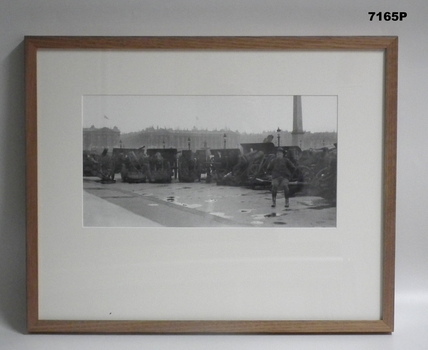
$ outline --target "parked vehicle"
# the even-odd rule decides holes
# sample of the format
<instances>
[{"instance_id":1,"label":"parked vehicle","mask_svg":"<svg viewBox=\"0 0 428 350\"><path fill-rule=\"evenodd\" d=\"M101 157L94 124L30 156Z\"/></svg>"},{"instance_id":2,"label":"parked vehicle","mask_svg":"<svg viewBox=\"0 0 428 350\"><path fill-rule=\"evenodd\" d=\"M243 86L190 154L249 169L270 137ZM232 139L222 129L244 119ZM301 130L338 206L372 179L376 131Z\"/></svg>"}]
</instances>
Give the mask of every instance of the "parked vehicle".
<instances>
[{"instance_id":1,"label":"parked vehicle","mask_svg":"<svg viewBox=\"0 0 428 350\"><path fill-rule=\"evenodd\" d=\"M149 177L149 181L152 182L168 183L172 181L172 177L177 177L177 149L173 148L154 148L152 149L148 149L147 152L149 164L149 169L150 173Z\"/></svg>"},{"instance_id":2,"label":"parked vehicle","mask_svg":"<svg viewBox=\"0 0 428 350\"><path fill-rule=\"evenodd\" d=\"M201 179L201 170L199 164L198 159L193 151L189 150L183 150L178 158L178 178L180 182L193 182Z\"/></svg>"},{"instance_id":3,"label":"parked vehicle","mask_svg":"<svg viewBox=\"0 0 428 350\"><path fill-rule=\"evenodd\" d=\"M108 154L108 150L109 149L105 148L100 155L94 152L84 151L83 154L83 176L95 176L100 178L102 183L114 183L115 181L114 160L112 156Z\"/></svg>"}]
</instances>

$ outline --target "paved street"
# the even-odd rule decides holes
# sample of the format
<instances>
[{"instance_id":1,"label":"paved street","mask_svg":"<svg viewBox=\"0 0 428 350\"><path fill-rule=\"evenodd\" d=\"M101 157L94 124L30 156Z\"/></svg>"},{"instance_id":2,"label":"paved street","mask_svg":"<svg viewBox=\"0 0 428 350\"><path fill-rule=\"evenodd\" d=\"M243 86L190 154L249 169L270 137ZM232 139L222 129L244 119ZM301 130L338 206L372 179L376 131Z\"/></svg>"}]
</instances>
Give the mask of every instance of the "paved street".
<instances>
[{"instance_id":1,"label":"paved street","mask_svg":"<svg viewBox=\"0 0 428 350\"><path fill-rule=\"evenodd\" d=\"M269 189L254 190L243 187L218 186L214 183L197 182L193 183L185 183L173 182L169 184L139 183L131 184L121 182L120 175L115 184L102 184L96 177L87 177L83 178L84 198L84 226L121 227L151 227L155 226L178 227L330 227L336 226L336 207L320 197L308 196L297 196L290 198L290 208L284 208L284 199L282 195L278 195L276 208L271 208L271 194Z\"/></svg>"}]
</instances>

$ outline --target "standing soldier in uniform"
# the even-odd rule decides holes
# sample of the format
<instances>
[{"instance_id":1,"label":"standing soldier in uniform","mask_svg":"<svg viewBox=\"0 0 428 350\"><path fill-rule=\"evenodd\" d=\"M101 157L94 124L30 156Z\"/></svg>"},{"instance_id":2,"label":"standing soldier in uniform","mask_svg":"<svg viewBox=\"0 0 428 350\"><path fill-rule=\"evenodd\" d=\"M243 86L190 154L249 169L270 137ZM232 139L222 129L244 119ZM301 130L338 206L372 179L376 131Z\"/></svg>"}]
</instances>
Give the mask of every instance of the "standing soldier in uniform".
<instances>
[{"instance_id":1,"label":"standing soldier in uniform","mask_svg":"<svg viewBox=\"0 0 428 350\"><path fill-rule=\"evenodd\" d=\"M276 207L276 200L278 189L283 188L285 200L285 208L289 207L289 181L295 169L295 167L288 158L284 157L284 151L282 148L278 148L276 154L276 158L273 159L267 168L272 169L272 207Z\"/></svg>"}]
</instances>

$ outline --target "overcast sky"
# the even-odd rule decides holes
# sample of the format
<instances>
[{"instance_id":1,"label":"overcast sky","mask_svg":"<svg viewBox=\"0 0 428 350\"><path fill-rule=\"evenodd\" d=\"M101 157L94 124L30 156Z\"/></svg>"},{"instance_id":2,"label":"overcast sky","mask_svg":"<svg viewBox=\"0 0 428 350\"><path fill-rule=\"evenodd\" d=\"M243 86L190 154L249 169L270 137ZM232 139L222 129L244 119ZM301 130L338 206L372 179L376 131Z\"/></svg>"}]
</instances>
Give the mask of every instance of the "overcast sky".
<instances>
[{"instance_id":1,"label":"overcast sky","mask_svg":"<svg viewBox=\"0 0 428 350\"><path fill-rule=\"evenodd\" d=\"M117 126L122 133L139 131L148 127L191 129L195 127L208 130L221 129L251 133L257 133L267 130L275 130L279 127L283 131L292 131L293 125L293 96L104 96L96 96L91 95L83 97L83 127L112 127ZM312 132L337 131L337 96L302 96L303 130Z\"/></svg>"}]
</instances>

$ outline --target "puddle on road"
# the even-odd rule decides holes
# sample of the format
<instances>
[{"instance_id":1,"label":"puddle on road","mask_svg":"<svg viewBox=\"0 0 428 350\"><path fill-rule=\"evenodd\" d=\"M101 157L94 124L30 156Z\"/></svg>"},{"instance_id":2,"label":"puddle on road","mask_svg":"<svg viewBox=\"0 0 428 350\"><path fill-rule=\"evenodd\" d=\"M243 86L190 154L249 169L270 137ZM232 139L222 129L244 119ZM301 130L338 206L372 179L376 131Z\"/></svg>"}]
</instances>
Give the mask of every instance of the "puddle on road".
<instances>
[{"instance_id":1,"label":"puddle on road","mask_svg":"<svg viewBox=\"0 0 428 350\"><path fill-rule=\"evenodd\" d=\"M298 204L305 206L305 209L322 210L322 209L335 208L336 206L335 204L331 203L323 199L316 199L318 200L304 201L298 201Z\"/></svg>"},{"instance_id":2,"label":"puddle on road","mask_svg":"<svg viewBox=\"0 0 428 350\"><path fill-rule=\"evenodd\" d=\"M199 204L188 204L182 203L181 205L185 207L193 209L196 208L203 206Z\"/></svg>"},{"instance_id":3,"label":"puddle on road","mask_svg":"<svg viewBox=\"0 0 428 350\"><path fill-rule=\"evenodd\" d=\"M139 193L139 191L133 191L133 192L138 194L142 196L154 196L154 194L152 193L143 193L145 192Z\"/></svg>"},{"instance_id":4,"label":"puddle on road","mask_svg":"<svg viewBox=\"0 0 428 350\"><path fill-rule=\"evenodd\" d=\"M197 208L203 206L200 204L190 204L178 202L177 199L180 197L172 196L168 196L170 197L166 197L164 200L170 203L172 203L178 206L181 206L192 209Z\"/></svg>"},{"instance_id":5,"label":"puddle on road","mask_svg":"<svg viewBox=\"0 0 428 350\"><path fill-rule=\"evenodd\" d=\"M277 217L285 216L288 214L286 213L278 213L273 212L273 213L263 215L265 216L263 217L268 218Z\"/></svg>"},{"instance_id":6,"label":"puddle on road","mask_svg":"<svg viewBox=\"0 0 428 350\"><path fill-rule=\"evenodd\" d=\"M287 215L288 214L284 214L270 213L268 214L262 214L254 215L252 216L254 220L254 221L251 222L251 224L256 225L262 225L266 223L271 223L271 221L261 221L267 218L279 218L279 217ZM285 225L288 223L281 221L274 221L273 224L276 225Z\"/></svg>"},{"instance_id":7,"label":"puddle on road","mask_svg":"<svg viewBox=\"0 0 428 350\"><path fill-rule=\"evenodd\" d=\"M254 225L262 225L265 223L262 221L252 221L251 224Z\"/></svg>"},{"instance_id":8,"label":"puddle on road","mask_svg":"<svg viewBox=\"0 0 428 350\"><path fill-rule=\"evenodd\" d=\"M209 199L204 201L207 203L212 203L218 201L214 199Z\"/></svg>"},{"instance_id":9,"label":"puddle on road","mask_svg":"<svg viewBox=\"0 0 428 350\"><path fill-rule=\"evenodd\" d=\"M244 192L246 193L241 193L240 196L247 196L254 197L258 197L260 196L255 196L257 195L253 192Z\"/></svg>"},{"instance_id":10,"label":"puddle on road","mask_svg":"<svg viewBox=\"0 0 428 350\"><path fill-rule=\"evenodd\" d=\"M232 216L227 216L225 213L221 212L210 212L209 214L220 217L230 219L234 217Z\"/></svg>"},{"instance_id":11,"label":"puddle on road","mask_svg":"<svg viewBox=\"0 0 428 350\"><path fill-rule=\"evenodd\" d=\"M150 206L154 206L152 207L159 206L159 204L158 204L147 204Z\"/></svg>"}]
</instances>

